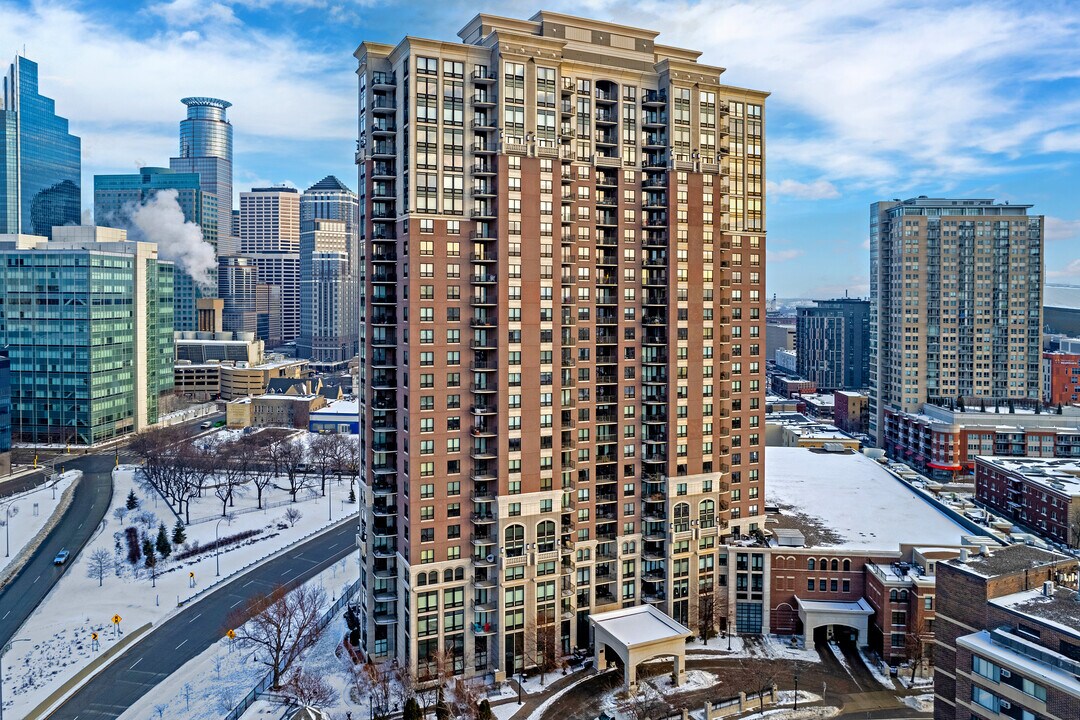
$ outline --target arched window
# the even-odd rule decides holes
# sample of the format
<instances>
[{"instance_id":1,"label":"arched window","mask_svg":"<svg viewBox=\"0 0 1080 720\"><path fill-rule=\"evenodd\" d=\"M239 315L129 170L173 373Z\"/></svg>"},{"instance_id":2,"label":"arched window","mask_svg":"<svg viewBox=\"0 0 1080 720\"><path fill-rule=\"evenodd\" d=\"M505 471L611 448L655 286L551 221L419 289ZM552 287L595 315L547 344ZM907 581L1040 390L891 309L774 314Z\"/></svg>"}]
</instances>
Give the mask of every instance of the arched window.
<instances>
[{"instance_id":1,"label":"arched window","mask_svg":"<svg viewBox=\"0 0 1080 720\"><path fill-rule=\"evenodd\" d=\"M715 501L711 499L705 499L699 503L699 523L701 528L710 528L715 526L716 522Z\"/></svg>"},{"instance_id":2,"label":"arched window","mask_svg":"<svg viewBox=\"0 0 1080 720\"><path fill-rule=\"evenodd\" d=\"M890 601L895 602L898 598L898 594L897 590L893 589L894 590L890 590L889 597Z\"/></svg>"},{"instance_id":3,"label":"arched window","mask_svg":"<svg viewBox=\"0 0 1080 720\"><path fill-rule=\"evenodd\" d=\"M540 552L547 552L554 551L556 547L555 523L551 520L545 520L537 524L537 550Z\"/></svg>"},{"instance_id":4,"label":"arched window","mask_svg":"<svg viewBox=\"0 0 1080 720\"><path fill-rule=\"evenodd\" d=\"M524 553L524 527L520 525L511 525L506 528L504 534L505 543L504 545L506 557L521 557Z\"/></svg>"},{"instance_id":5,"label":"arched window","mask_svg":"<svg viewBox=\"0 0 1080 720\"><path fill-rule=\"evenodd\" d=\"M454 578L453 569L447 568L444 572L444 582L452 582Z\"/></svg>"},{"instance_id":6,"label":"arched window","mask_svg":"<svg viewBox=\"0 0 1080 720\"><path fill-rule=\"evenodd\" d=\"M785 565L785 559L781 556L777 556L773 561L772 565L774 569L784 569Z\"/></svg>"},{"instance_id":7,"label":"arched window","mask_svg":"<svg viewBox=\"0 0 1080 720\"><path fill-rule=\"evenodd\" d=\"M807 560L807 569L811 571L815 570L815 559L811 558Z\"/></svg>"},{"instance_id":8,"label":"arched window","mask_svg":"<svg viewBox=\"0 0 1080 720\"><path fill-rule=\"evenodd\" d=\"M690 526L689 523L690 507L688 503L679 503L674 506L673 512L674 514L674 530L677 532L683 532L689 530Z\"/></svg>"},{"instance_id":9,"label":"arched window","mask_svg":"<svg viewBox=\"0 0 1080 720\"><path fill-rule=\"evenodd\" d=\"M900 593L900 601L903 602L907 602L908 600L908 591L903 589Z\"/></svg>"},{"instance_id":10,"label":"arched window","mask_svg":"<svg viewBox=\"0 0 1080 720\"><path fill-rule=\"evenodd\" d=\"M438 575L437 571L431 571L428 575L428 584L434 585L438 583Z\"/></svg>"},{"instance_id":11,"label":"arched window","mask_svg":"<svg viewBox=\"0 0 1080 720\"><path fill-rule=\"evenodd\" d=\"M843 570L846 571L850 571L851 567L851 563L850 559L844 559L843 562Z\"/></svg>"},{"instance_id":12,"label":"arched window","mask_svg":"<svg viewBox=\"0 0 1080 720\"><path fill-rule=\"evenodd\" d=\"M820 570L825 571L828 569L828 560L825 558L821 558L820 561L819 566Z\"/></svg>"},{"instance_id":13,"label":"arched window","mask_svg":"<svg viewBox=\"0 0 1080 720\"><path fill-rule=\"evenodd\" d=\"M459 567L455 569L454 576L455 580L464 580L464 567Z\"/></svg>"},{"instance_id":14,"label":"arched window","mask_svg":"<svg viewBox=\"0 0 1080 720\"><path fill-rule=\"evenodd\" d=\"M423 586L427 585L427 573L420 573L417 577L417 586Z\"/></svg>"},{"instance_id":15,"label":"arched window","mask_svg":"<svg viewBox=\"0 0 1080 720\"><path fill-rule=\"evenodd\" d=\"M831 565L830 567L832 571L838 571L839 567L839 563L837 559L832 559L831 561Z\"/></svg>"}]
</instances>

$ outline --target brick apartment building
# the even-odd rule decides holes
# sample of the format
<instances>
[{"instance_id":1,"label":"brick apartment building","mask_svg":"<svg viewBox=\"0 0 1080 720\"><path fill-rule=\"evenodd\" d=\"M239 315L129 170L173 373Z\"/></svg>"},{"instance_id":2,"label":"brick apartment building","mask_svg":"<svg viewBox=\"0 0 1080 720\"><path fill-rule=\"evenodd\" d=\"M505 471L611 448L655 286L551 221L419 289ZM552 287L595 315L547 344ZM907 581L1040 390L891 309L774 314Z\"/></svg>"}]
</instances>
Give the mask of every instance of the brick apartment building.
<instances>
[{"instance_id":1,"label":"brick apartment building","mask_svg":"<svg viewBox=\"0 0 1080 720\"><path fill-rule=\"evenodd\" d=\"M802 395L816 393L817 389L817 385L814 381L796 377L789 377L781 375L774 375L772 378L772 391L784 397L790 398Z\"/></svg>"},{"instance_id":2,"label":"brick apartment building","mask_svg":"<svg viewBox=\"0 0 1080 720\"><path fill-rule=\"evenodd\" d=\"M869 408L867 395L859 392L838 390L834 394L834 423L837 427L845 432L863 434L868 433Z\"/></svg>"},{"instance_id":3,"label":"brick apartment building","mask_svg":"<svg viewBox=\"0 0 1080 720\"><path fill-rule=\"evenodd\" d=\"M976 455L1009 456L1013 457L1080 458L1080 407L1063 407L1061 413L1040 407L1041 412L1035 412L1035 404L1015 401L1011 410L1004 402L995 409L994 404L970 406L963 410L927 404L917 413L885 410L883 429L884 443L881 447L892 458L905 463L936 479L950 479L974 473Z\"/></svg>"},{"instance_id":4,"label":"brick apartment building","mask_svg":"<svg viewBox=\"0 0 1080 720\"><path fill-rule=\"evenodd\" d=\"M977 457L975 469L976 499L1004 516L1032 530L1046 539L1072 547L1080 547L1080 460L1067 459L987 457Z\"/></svg>"},{"instance_id":5,"label":"brick apartment building","mask_svg":"<svg viewBox=\"0 0 1080 720\"><path fill-rule=\"evenodd\" d=\"M979 554L962 554L959 558L937 564L937 588L934 720L1074 720L1080 713L1080 595L1077 591L1078 560L1025 545L1010 545Z\"/></svg>"},{"instance_id":6,"label":"brick apartment building","mask_svg":"<svg viewBox=\"0 0 1080 720\"><path fill-rule=\"evenodd\" d=\"M527 21L479 14L460 31L461 44L409 36L395 46L365 41L358 49L359 119L358 167L363 271L360 389L365 507L358 536L363 569L361 642L366 656L403 662L423 677L436 650L449 652L455 674L500 675L522 670L536 628L555 626L562 652L589 643L588 614L648 602L684 623L693 623L699 587L714 587L723 537L749 534L763 523L764 325L765 318L764 93L720 84L723 69L698 63L699 52L661 45L652 31L542 11Z\"/></svg>"},{"instance_id":7,"label":"brick apartment building","mask_svg":"<svg viewBox=\"0 0 1080 720\"><path fill-rule=\"evenodd\" d=\"M1080 403L1080 354L1068 352L1044 352L1042 366L1042 395L1045 402L1051 405L1065 405Z\"/></svg>"}]
</instances>

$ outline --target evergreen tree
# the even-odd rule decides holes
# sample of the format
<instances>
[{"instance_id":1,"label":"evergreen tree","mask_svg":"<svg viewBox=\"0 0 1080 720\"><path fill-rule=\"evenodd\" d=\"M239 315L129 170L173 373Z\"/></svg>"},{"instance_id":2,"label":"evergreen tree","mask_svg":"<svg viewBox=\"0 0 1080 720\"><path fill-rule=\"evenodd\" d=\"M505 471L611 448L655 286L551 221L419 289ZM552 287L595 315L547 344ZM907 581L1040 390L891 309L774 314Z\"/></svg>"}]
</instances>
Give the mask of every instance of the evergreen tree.
<instances>
[{"instance_id":1,"label":"evergreen tree","mask_svg":"<svg viewBox=\"0 0 1080 720\"><path fill-rule=\"evenodd\" d=\"M423 713L420 708L419 704L415 698L410 697L405 704L403 712L403 720L423 720Z\"/></svg>"},{"instance_id":2,"label":"evergreen tree","mask_svg":"<svg viewBox=\"0 0 1080 720\"><path fill-rule=\"evenodd\" d=\"M350 491L348 497L348 503L356 503L356 498L355 489L352 487L350 487Z\"/></svg>"},{"instance_id":3,"label":"evergreen tree","mask_svg":"<svg viewBox=\"0 0 1080 720\"><path fill-rule=\"evenodd\" d=\"M494 715L489 700L486 698L480 702L478 709L478 720L494 720Z\"/></svg>"},{"instance_id":4,"label":"evergreen tree","mask_svg":"<svg viewBox=\"0 0 1080 720\"><path fill-rule=\"evenodd\" d=\"M129 493L126 500L126 506L127 510L132 511L139 507L139 501L133 489Z\"/></svg>"},{"instance_id":5,"label":"evergreen tree","mask_svg":"<svg viewBox=\"0 0 1080 720\"><path fill-rule=\"evenodd\" d=\"M182 520L178 519L173 529L172 536L172 545L182 545L186 540L186 533L184 524Z\"/></svg>"},{"instance_id":6,"label":"evergreen tree","mask_svg":"<svg viewBox=\"0 0 1080 720\"><path fill-rule=\"evenodd\" d=\"M148 536L143 536L141 545L142 555L144 555L146 567L152 567L149 557L155 555L155 548Z\"/></svg>"},{"instance_id":7,"label":"evergreen tree","mask_svg":"<svg viewBox=\"0 0 1080 720\"><path fill-rule=\"evenodd\" d=\"M435 714L436 720L449 720L450 716L450 709L447 703L446 703L442 688L440 687L438 692L438 696L435 708Z\"/></svg>"},{"instance_id":8,"label":"evergreen tree","mask_svg":"<svg viewBox=\"0 0 1080 720\"><path fill-rule=\"evenodd\" d=\"M166 527L162 521L159 526L157 537L155 543L155 548L162 559L168 558L171 553L172 548L170 544Z\"/></svg>"}]
</instances>

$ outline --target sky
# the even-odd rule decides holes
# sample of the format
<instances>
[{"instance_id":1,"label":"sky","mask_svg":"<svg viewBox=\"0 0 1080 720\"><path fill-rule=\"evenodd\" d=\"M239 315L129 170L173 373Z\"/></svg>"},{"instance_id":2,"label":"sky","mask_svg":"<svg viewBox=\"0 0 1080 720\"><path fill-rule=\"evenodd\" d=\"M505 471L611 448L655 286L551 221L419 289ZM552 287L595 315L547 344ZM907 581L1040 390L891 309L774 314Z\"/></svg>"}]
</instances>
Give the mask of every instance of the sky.
<instances>
[{"instance_id":1,"label":"sky","mask_svg":"<svg viewBox=\"0 0 1080 720\"><path fill-rule=\"evenodd\" d=\"M331 173L355 187L356 85L354 50L363 40L396 43L406 34L448 40L479 11L525 19L541 8L650 28L660 32L659 42L703 51L702 62L726 68L722 83L771 91L766 107L768 293L784 298L821 298L868 294L868 227L870 202L919 195L987 198L1034 205L1033 212L1047 216L1046 281L1080 283L1080 2L999 2L783 0L551 0L537 3L379 0L168 0L140 3L121 0L0 0L0 59L22 52L40 65L40 87L83 140L84 207L92 206L92 175L167 164L177 150L182 96L210 95L231 101L235 191L282 182L302 189Z\"/></svg>"}]
</instances>

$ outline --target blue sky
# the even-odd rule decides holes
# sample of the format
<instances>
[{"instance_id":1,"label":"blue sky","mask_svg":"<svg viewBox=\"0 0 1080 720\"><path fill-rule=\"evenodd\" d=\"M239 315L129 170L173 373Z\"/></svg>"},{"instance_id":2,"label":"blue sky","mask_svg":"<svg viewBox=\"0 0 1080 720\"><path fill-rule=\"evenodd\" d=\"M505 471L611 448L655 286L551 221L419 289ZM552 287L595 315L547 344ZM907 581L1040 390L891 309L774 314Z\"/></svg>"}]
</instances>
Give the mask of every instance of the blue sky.
<instances>
[{"instance_id":1,"label":"blue sky","mask_svg":"<svg viewBox=\"0 0 1080 720\"><path fill-rule=\"evenodd\" d=\"M660 30L661 42L703 50L705 62L727 68L723 82L772 91L767 108L769 292L787 298L867 293L869 203L877 199L946 194L1032 203L1048 217L1047 280L1080 284L1080 2L805 1L555 0L544 3L375 0L213 0L20 2L0 0L0 59L22 49L41 66L41 85L84 142L84 186L91 188L93 173L130 171L141 165L165 165L176 149L181 96L209 95L230 99L235 138L235 184L237 191L261 184L286 182L303 188L327 174L336 174L354 187L355 83L353 51L363 39L396 43L405 33L456 41L456 32L478 11L528 18L540 7Z\"/></svg>"}]
</instances>

